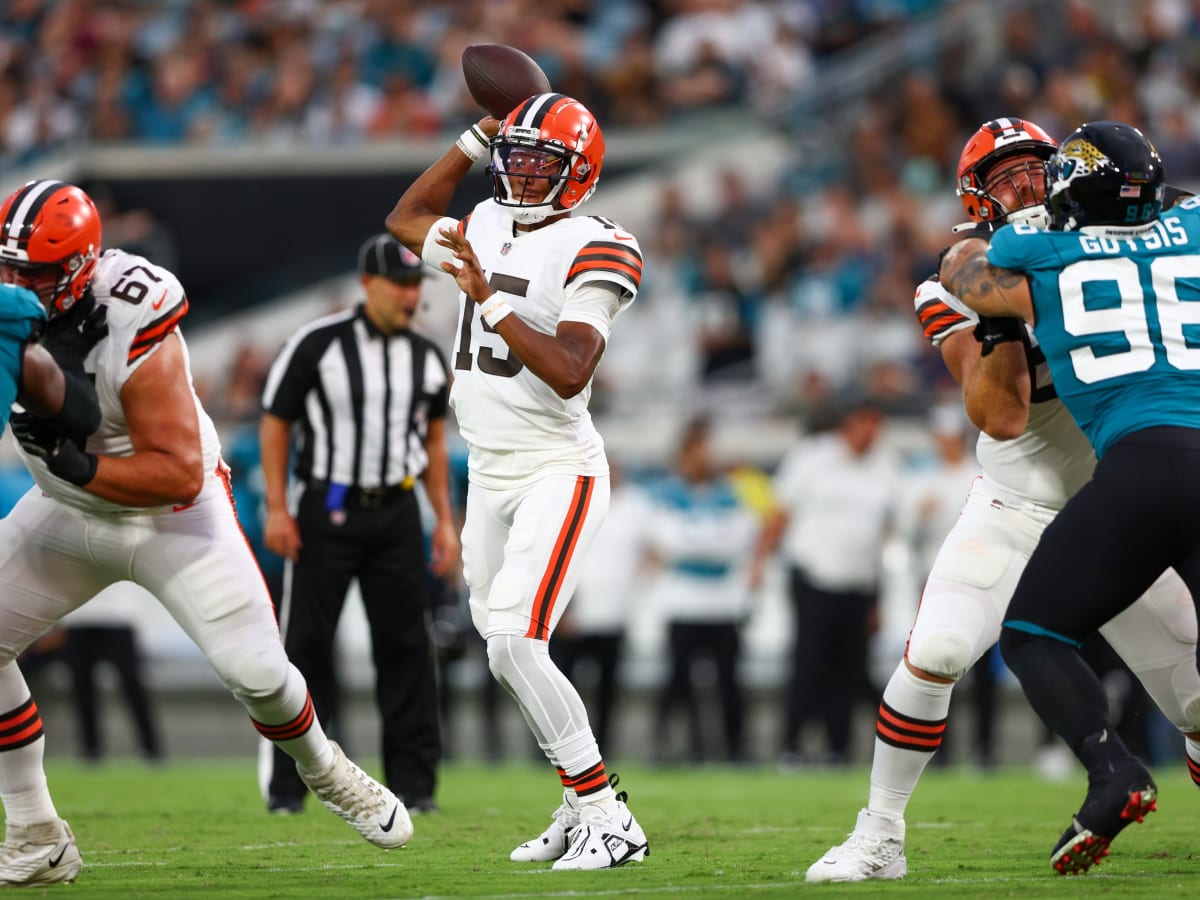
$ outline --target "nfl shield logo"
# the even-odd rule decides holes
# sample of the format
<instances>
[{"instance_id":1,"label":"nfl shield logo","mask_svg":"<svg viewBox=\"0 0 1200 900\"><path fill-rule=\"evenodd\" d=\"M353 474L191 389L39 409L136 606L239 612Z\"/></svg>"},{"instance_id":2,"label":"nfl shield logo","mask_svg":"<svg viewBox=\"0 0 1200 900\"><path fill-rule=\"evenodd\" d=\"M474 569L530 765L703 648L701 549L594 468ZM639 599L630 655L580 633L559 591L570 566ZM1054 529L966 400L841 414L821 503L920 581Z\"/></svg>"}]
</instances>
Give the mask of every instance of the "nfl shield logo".
<instances>
[{"instance_id":1,"label":"nfl shield logo","mask_svg":"<svg viewBox=\"0 0 1200 900\"><path fill-rule=\"evenodd\" d=\"M502 244L500 250L500 254L503 256L508 254L512 247L512 242L510 241Z\"/></svg>"}]
</instances>

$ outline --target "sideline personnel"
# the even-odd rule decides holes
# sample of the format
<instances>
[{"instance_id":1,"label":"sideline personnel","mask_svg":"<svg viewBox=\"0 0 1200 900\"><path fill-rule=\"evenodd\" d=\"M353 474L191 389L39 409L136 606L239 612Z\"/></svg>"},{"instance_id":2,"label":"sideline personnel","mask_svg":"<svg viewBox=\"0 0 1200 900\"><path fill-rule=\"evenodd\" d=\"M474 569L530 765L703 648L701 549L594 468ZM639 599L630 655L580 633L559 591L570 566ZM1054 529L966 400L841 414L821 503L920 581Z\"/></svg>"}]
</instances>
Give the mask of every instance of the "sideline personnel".
<instances>
[{"instance_id":1,"label":"sideline personnel","mask_svg":"<svg viewBox=\"0 0 1200 900\"><path fill-rule=\"evenodd\" d=\"M267 510L264 544L287 560L279 621L289 656L309 680L316 711L323 723L335 716L337 687L333 657L334 635L351 579L357 578L370 628L386 783L414 811L435 811L434 794L440 745L434 668L425 620L426 558L415 480L421 478L437 519L432 538L432 569L441 576L458 562L460 547L451 511L444 427L449 378L446 363L430 341L409 329L420 299L421 261L386 233L370 237L359 252L359 272L367 300L352 310L327 316L302 327L289 340L273 364L264 393L260 433ZM268 797L271 812L302 811L305 787L276 750ZM287 504L287 469L293 424L300 425L295 473L304 486L294 517Z\"/></svg>"}]
</instances>

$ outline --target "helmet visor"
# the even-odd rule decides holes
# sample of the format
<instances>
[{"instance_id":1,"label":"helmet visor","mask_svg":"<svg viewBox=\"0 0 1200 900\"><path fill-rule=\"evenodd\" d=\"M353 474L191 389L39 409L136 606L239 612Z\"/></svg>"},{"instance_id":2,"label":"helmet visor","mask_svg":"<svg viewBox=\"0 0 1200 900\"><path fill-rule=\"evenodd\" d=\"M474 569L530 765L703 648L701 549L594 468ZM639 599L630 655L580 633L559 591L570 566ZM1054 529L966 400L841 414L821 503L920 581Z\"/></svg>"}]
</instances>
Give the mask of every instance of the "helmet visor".
<instances>
[{"instance_id":1,"label":"helmet visor","mask_svg":"<svg viewBox=\"0 0 1200 900\"><path fill-rule=\"evenodd\" d=\"M568 169L568 163L564 154L551 149L514 144L500 143L493 148L491 170L496 183L496 197L498 201L519 205L536 205L550 202Z\"/></svg>"}]
</instances>

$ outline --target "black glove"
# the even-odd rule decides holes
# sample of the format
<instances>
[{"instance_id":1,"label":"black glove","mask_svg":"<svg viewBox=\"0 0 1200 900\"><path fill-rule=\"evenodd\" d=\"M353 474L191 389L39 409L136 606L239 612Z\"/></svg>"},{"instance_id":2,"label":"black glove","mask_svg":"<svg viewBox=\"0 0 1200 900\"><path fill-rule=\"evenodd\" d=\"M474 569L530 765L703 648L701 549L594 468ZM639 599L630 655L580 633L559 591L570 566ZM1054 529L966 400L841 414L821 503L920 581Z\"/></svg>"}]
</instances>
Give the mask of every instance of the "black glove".
<instances>
[{"instance_id":1,"label":"black glove","mask_svg":"<svg viewBox=\"0 0 1200 900\"><path fill-rule=\"evenodd\" d=\"M1011 341L1024 341L1026 337L1026 331L1024 323L1021 319L1013 317L990 317L980 316L979 323L974 327L973 336L982 345L981 356L985 357L991 353L998 344Z\"/></svg>"},{"instance_id":2,"label":"black glove","mask_svg":"<svg viewBox=\"0 0 1200 900\"><path fill-rule=\"evenodd\" d=\"M96 303L90 291L66 313L50 319L41 342L62 369L82 370L83 362L94 346L108 334L107 306Z\"/></svg>"},{"instance_id":3,"label":"black glove","mask_svg":"<svg viewBox=\"0 0 1200 900\"><path fill-rule=\"evenodd\" d=\"M10 424L14 436L25 452L44 461L52 474L75 485L82 487L89 483L95 476L98 464L97 456L83 450L82 446L60 432L50 423L27 412L21 412L11 415Z\"/></svg>"}]
</instances>

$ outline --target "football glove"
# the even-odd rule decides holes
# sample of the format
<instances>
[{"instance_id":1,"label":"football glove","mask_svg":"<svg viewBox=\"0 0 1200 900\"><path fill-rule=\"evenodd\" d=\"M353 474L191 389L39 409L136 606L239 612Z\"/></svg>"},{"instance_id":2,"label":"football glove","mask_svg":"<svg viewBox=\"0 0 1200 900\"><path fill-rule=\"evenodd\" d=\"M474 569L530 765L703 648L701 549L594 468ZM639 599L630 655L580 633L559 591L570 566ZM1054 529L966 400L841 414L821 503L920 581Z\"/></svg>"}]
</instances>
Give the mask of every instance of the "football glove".
<instances>
[{"instance_id":1,"label":"football glove","mask_svg":"<svg viewBox=\"0 0 1200 900\"><path fill-rule=\"evenodd\" d=\"M1013 341L1025 341L1026 331L1024 323L1021 319L1013 317L989 317L981 316L973 332L975 339L982 345L981 356L986 357L1001 343Z\"/></svg>"},{"instance_id":2,"label":"football glove","mask_svg":"<svg viewBox=\"0 0 1200 900\"><path fill-rule=\"evenodd\" d=\"M42 343L61 368L81 371L84 361L94 346L108 334L107 307L97 303L90 293L66 313L52 318L46 327Z\"/></svg>"},{"instance_id":3,"label":"football glove","mask_svg":"<svg viewBox=\"0 0 1200 900\"><path fill-rule=\"evenodd\" d=\"M45 420L36 417L27 412L19 412L11 415L10 424L14 436L25 452L43 460L52 474L79 487L83 487L95 477L98 464L98 456L87 452L77 443Z\"/></svg>"}]
</instances>

